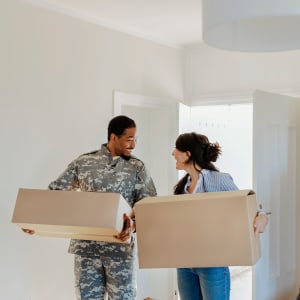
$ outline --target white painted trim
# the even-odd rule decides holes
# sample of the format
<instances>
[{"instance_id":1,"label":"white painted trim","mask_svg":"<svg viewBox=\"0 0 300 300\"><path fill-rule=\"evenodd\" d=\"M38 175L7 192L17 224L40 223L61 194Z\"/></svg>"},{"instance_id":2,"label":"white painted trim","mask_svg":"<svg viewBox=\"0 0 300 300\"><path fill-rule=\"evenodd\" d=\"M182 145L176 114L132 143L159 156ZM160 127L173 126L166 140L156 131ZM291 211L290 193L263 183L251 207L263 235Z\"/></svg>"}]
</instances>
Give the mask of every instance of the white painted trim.
<instances>
[{"instance_id":1,"label":"white painted trim","mask_svg":"<svg viewBox=\"0 0 300 300\"><path fill-rule=\"evenodd\" d=\"M159 108L177 107L178 109L179 101L173 100L172 99L155 97L147 96L136 94L127 93L119 91L113 91L113 113L114 115L118 115L122 113L122 105L139 106L147 107L152 108L161 107Z\"/></svg>"},{"instance_id":2,"label":"white painted trim","mask_svg":"<svg viewBox=\"0 0 300 300\"><path fill-rule=\"evenodd\" d=\"M215 105L233 104L246 103L252 103L253 96L254 90L244 90L246 91L228 93L208 94L202 94L198 97L194 99L193 98L185 103L190 106ZM300 97L300 89L290 88L284 89L263 89L264 91L289 96L296 97Z\"/></svg>"}]
</instances>

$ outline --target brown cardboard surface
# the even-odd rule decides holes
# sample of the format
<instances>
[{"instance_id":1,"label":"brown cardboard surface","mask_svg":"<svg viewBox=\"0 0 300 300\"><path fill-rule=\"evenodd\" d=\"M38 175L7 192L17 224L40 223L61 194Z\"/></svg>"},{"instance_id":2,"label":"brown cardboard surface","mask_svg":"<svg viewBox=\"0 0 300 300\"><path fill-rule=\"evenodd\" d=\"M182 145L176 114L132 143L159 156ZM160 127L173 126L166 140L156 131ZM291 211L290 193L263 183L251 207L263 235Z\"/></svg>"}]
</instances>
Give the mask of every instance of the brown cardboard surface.
<instances>
[{"instance_id":1,"label":"brown cardboard surface","mask_svg":"<svg viewBox=\"0 0 300 300\"><path fill-rule=\"evenodd\" d=\"M42 236L92 240L118 242L122 242L113 236L122 230L123 222L123 213L130 215L132 209L125 199L119 193L106 193L90 192L68 191L29 189L20 188L18 194L14 210L12 221L14 223L22 228L31 229L37 234Z\"/></svg>"},{"instance_id":2,"label":"brown cardboard surface","mask_svg":"<svg viewBox=\"0 0 300 300\"><path fill-rule=\"evenodd\" d=\"M249 266L254 265L261 255L259 237L254 236L253 221L257 212L256 194L250 190L235 191L152 197L144 198L135 205L139 268L166 268L189 267L230 266Z\"/></svg>"}]
</instances>

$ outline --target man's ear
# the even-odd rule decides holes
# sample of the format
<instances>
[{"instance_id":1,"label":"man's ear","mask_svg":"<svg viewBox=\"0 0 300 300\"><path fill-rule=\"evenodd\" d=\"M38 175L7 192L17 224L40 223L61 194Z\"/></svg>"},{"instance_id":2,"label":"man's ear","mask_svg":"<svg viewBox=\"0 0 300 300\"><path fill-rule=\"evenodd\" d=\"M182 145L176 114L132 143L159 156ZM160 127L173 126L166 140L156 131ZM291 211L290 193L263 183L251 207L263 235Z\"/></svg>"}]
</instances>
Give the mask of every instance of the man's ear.
<instances>
[{"instance_id":1,"label":"man's ear","mask_svg":"<svg viewBox=\"0 0 300 300\"><path fill-rule=\"evenodd\" d=\"M117 137L117 135L113 133L111 133L110 136L110 141L115 142Z\"/></svg>"}]
</instances>

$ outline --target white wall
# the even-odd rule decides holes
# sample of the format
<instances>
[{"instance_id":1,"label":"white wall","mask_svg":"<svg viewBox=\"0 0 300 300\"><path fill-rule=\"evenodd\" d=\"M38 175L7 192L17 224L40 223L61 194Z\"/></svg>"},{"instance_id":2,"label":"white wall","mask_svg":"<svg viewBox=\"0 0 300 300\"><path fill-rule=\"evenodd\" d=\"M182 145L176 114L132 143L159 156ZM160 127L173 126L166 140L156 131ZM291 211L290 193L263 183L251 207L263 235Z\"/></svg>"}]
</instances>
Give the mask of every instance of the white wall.
<instances>
[{"instance_id":1,"label":"white wall","mask_svg":"<svg viewBox=\"0 0 300 300\"><path fill-rule=\"evenodd\" d=\"M298 159L296 163L297 172L296 176L297 188L297 201L296 205L297 213L296 211L297 219L297 226L296 230L297 242L297 247L296 251L297 255L297 267L298 265L297 272L297 278L299 289L299 295L300 293L300 217L299 219L300 213L300 184L299 186L300 178L300 159ZM300 150L300 118L298 117L297 120L297 127L296 138L297 142L296 149L297 156L299 156ZM298 103L297 111L297 115L299 116L300 114L300 103Z\"/></svg>"},{"instance_id":2,"label":"white wall","mask_svg":"<svg viewBox=\"0 0 300 300\"><path fill-rule=\"evenodd\" d=\"M0 164L1 168L0 179L0 232L2 237L0 263L1 299L14 300L54 300L74 299L73 278L73 257L67 253L68 241L61 239L51 239L26 236L11 221L15 201L19 187L36 188L46 188L49 182L57 177L71 160L80 154L98 148L106 139L107 123L112 115L112 97L114 89L128 92L177 100L182 98L182 53L177 50L123 34L26 4L16 0L1 0L0 7L0 136L1 149Z\"/></svg>"},{"instance_id":3,"label":"white wall","mask_svg":"<svg viewBox=\"0 0 300 300\"><path fill-rule=\"evenodd\" d=\"M255 89L259 89L273 91L300 91L300 50L271 53L249 53L233 52L216 49L203 44L189 47L185 50L185 67L184 76L185 102L191 104L201 104L201 102L214 101L214 97L231 99L234 96L250 96Z\"/></svg>"},{"instance_id":4,"label":"white wall","mask_svg":"<svg viewBox=\"0 0 300 300\"><path fill-rule=\"evenodd\" d=\"M106 125L112 114L112 95L114 89L126 92L179 100L183 98L183 78L185 78L185 100L191 102L203 99L208 95L237 93L254 88L299 88L300 56L299 51L274 54L241 54L223 52L203 45L189 48L186 52L186 67L183 71L182 53L177 50L123 34L26 4L17 0L1 0L0 5L0 164L0 232L2 237L0 263L1 298L9 300L45 300L52 299L63 300L74 299L73 288L73 269L72 256L67 254L68 241L24 236L11 222L11 218L18 188L22 187L43 188L60 173L69 161L83 152L98 148L106 138Z\"/></svg>"}]
</instances>

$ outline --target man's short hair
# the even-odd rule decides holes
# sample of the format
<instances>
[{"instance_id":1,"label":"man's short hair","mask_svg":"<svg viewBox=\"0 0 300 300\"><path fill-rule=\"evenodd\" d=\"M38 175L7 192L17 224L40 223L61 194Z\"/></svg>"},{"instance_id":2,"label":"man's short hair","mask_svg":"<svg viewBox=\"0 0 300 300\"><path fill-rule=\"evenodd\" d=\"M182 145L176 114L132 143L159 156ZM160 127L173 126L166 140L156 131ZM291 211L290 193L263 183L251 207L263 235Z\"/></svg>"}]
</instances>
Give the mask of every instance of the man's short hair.
<instances>
[{"instance_id":1,"label":"man's short hair","mask_svg":"<svg viewBox=\"0 0 300 300\"><path fill-rule=\"evenodd\" d=\"M112 133L118 136L121 136L127 128L136 128L136 125L134 121L130 118L124 115L114 117L109 123L108 128L108 141L110 140L110 136Z\"/></svg>"}]
</instances>

